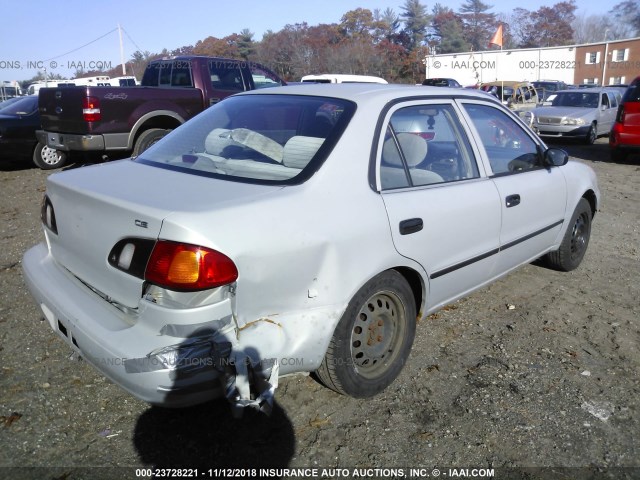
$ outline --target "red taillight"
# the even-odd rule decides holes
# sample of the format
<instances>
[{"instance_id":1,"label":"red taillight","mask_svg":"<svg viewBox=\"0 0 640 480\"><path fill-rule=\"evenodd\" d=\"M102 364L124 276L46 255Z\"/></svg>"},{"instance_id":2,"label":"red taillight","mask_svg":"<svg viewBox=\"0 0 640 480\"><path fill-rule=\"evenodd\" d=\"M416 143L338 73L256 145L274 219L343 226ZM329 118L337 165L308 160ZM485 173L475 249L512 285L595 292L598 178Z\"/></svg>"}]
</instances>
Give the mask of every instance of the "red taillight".
<instances>
[{"instance_id":1,"label":"red taillight","mask_svg":"<svg viewBox=\"0 0 640 480\"><path fill-rule=\"evenodd\" d=\"M238 271L233 261L223 254L214 250L199 246L160 240L155 245L145 271L145 280L157 285L173 290L184 291L192 291L208 289L228 284L234 282L238 276Z\"/></svg>"},{"instance_id":2,"label":"red taillight","mask_svg":"<svg viewBox=\"0 0 640 480\"><path fill-rule=\"evenodd\" d=\"M100 100L96 97L89 96L83 98L82 101L83 116L85 121L89 122L93 122L101 120Z\"/></svg>"}]
</instances>

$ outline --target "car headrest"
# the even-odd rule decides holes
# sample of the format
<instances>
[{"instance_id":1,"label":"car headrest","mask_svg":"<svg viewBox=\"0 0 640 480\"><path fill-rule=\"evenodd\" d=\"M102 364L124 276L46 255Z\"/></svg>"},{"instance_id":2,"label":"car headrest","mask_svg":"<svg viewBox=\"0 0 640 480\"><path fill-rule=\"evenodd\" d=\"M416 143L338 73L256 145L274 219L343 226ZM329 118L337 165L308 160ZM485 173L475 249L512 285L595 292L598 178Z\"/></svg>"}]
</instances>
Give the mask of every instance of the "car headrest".
<instances>
[{"instance_id":1,"label":"car headrest","mask_svg":"<svg viewBox=\"0 0 640 480\"><path fill-rule=\"evenodd\" d=\"M428 144L423 138L415 134L403 132L396 135L396 136L409 167L413 167L421 163L426 157L428 150ZM397 149L393 138L388 138L383 145L383 157L387 163L397 166L402 166L401 158Z\"/></svg>"}]
</instances>

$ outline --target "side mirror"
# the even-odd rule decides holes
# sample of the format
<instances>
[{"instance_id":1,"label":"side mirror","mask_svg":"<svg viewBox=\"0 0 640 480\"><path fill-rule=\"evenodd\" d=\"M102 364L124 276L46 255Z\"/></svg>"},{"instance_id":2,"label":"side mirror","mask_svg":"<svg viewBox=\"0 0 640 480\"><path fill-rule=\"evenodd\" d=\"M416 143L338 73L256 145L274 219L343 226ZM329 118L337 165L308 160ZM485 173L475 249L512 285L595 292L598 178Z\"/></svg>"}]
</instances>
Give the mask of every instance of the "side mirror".
<instances>
[{"instance_id":1,"label":"side mirror","mask_svg":"<svg viewBox=\"0 0 640 480\"><path fill-rule=\"evenodd\" d=\"M561 166L566 165L569 159L569 156L567 152L561 149L557 148L548 148L544 153L544 164L549 167L556 166Z\"/></svg>"}]
</instances>

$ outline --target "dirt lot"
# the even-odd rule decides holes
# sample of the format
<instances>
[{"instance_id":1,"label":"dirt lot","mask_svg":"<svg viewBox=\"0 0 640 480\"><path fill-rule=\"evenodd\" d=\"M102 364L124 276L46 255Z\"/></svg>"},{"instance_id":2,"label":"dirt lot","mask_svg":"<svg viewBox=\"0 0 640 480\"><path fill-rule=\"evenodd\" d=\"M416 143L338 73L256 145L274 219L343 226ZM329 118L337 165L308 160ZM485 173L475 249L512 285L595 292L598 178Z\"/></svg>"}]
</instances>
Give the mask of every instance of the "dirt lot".
<instances>
[{"instance_id":1,"label":"dirt lot","mask_svg":"<svg viewBox=\"0 0 640 480\"><path fill-rule=\"evenodd\" d=\"M593 146L565 145L570 154L591 165L598 174L604 200L594 222L590 248L581 267L568 275L532 265L419 323L412 355L399 379L381 395L367 401L341 397L305 376L282 379L271 418L249 413L241 420L232 419L226 402L218 401L186 410L165 410L142 403L110 383L75 355L51 331L32 302L23 283L20 263L24 250L42 239L38 210L47 173L19 165L0 165L0 478L78 479L85 478L136 478L135 469L118 467L254 467L331 469L377 468L408 467L441 468L443 476L457 476L447 468L495 468L497 478L640 478L640 158L621 164L608 163L606 138ZM335 478L344 472L328 472Z\"/></svg>"}]
</instances>

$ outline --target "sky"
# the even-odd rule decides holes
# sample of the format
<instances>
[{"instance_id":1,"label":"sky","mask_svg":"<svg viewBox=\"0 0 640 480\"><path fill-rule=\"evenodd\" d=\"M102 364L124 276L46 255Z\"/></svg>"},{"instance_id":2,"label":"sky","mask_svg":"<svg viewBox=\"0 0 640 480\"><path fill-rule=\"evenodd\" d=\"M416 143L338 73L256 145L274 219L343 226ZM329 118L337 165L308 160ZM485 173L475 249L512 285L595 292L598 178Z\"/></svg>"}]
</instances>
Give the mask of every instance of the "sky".
<instances>
[{"instance_id":1,"label":"sky","mask_svg":"<svg viewBox=\"0 0 640 480\"><path fill-rule=\"evenodd\" d=\"M381 9L391 8L399 15L405 0L324 0L311 2L307 0L249 0L225 2L213 0L109 0L100 2L83 0L30 0L28 9L11 0L0 0L0 81L24 80L31 78L44 69L70 78L80 66L87 72L101 65L107 70L121 64L120 42L117 27L119 23L123 29L123 50L126 61L138 49L155 53L193 44L210 36L221 38L246 28L254 33L254 40L260 40L265 32L281 30L285 25L306 22L310 25L325 23L338 23L343 14L356 8ZM551 6L562 0L483 0L492 7L491 13L511 13L514 8L521 7L534 12L542 6ZM577 0L577 15L592 15L605 14L613 5L623 1ZM438 2L458 11L464 0L422 0L428 11Z\"/></svg>"}]
</instances>

